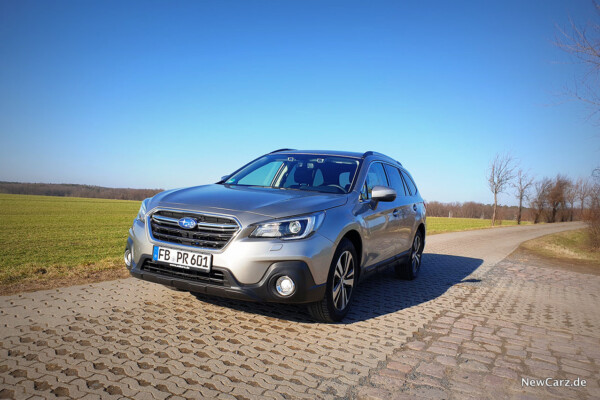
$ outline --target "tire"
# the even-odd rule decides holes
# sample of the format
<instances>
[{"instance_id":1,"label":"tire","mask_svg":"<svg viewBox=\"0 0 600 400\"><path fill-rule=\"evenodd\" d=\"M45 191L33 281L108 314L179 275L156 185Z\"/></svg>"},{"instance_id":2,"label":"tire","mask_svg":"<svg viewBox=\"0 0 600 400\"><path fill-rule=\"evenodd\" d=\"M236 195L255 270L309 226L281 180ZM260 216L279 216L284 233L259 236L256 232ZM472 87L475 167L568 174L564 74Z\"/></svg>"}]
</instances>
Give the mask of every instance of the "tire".
<instances>
[{"instance_id":1,"label":"tire","mask_svg":"<svg viewBox=\"0 0 600 400\"><path fill-rule=\"evenodd\" d=\"M414 280L418 275L420 270L422 259L423 247L423 235L419 229L415 235L407 260L395 266L396 275L400 278L407 280Z\"/></svg>"},{"instance_id":2,"label":"tire","mask_svg":"<svg viewBox=\"0 0 600 400\"><path fill-rule=\"evenodd\" d=\"M351 304L357 281L358 258L354 246L350 240L344 238L338 246L334 254L327 279L325 296L322 300L308 305L308 309L312 317L316 320L327 323L338 322L342 320L347 314Z\"/></svg>"}]
</instances>

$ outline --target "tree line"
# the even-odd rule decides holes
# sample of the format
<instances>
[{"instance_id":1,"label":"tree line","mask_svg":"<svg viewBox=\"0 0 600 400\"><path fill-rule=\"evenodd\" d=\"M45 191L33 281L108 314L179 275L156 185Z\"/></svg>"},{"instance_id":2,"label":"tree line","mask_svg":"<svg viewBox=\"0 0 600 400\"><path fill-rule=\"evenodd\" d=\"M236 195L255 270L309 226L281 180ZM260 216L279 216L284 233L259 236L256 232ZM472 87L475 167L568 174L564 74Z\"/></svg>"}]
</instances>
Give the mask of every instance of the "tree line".
<instances>
[{"instance_id":1,"label":"tree line","mask_svg":"<svg viewBox=\"0 0 600 400\"><path fill-rule=\"evenodd\" d=\"M487 174L488 186L494 197L494 202L492 214L492 227L495 223L497 217L496 212L498 208L497 200L498 194L508 192L512 187L512 192L519 201L516 218L519 224L525 210L529 218L533 223L545 222L549 223L582 220L587 222L590 240L593 247L600 248L600 167L596 168L590 177L574 180L560 173L553 178L546 177L536 180L526 172L517 166L515 160L509 155L497 155L490 163ZM527 203L530 208L524 208Z\"/></svg>"},{"instance_id":2,"label":"tree line","mask_svg":"<svg viewBox=\"0 0 600 400\"><path fill-rule=\"evenodd\" d=\"M463 218L492 219L493 213L493 204L486 204L472 201L464 202L444 202L432 201L427 203L427 216L438 217ZM507 220L516 220L518 213L518 206L497 205L496 216L496 221ZM523 209L524 220L530 220L529 208Z\"/></svg>"},{"instance_id":3,"label":"tree line","mask_svg":"<svg viewBox=\"0 0 600 400\"><path fill-rule=\"evenodd\" d=\"M67 197L102 198L107 199L130 200L142 200L146 198L151 197L163 190L161 189L143 189L121 188L112 188L90 185L68 184L31 183L9 182L0 182L0 193L12 194L39 195Z\"/></svg>"},{"instance_id":4,"label":"tree line","mask_svg":"<svg viewBox=\"0 0 600 400\"><path fill-rule=\"evenodd\" d=\"M596 175L597 169L591 177L573 180L564 175L560 174L553 178L545 177L537 180L527 172L518 167L514 159L508 154L497 155L490 163L487 174L488 186L494 197L494 203L492 209L492 226L496 220L497 200L498 194L511 192L518 201L517 213L515 218L519 224L526 210L528 219L535 223L544 222L551 223L587 219L597 203L600 193L600 181Z\"/></svg>"},{"instance_id":5,"label":"tree line","mask_svg":"<svg viewBox=\"0 0 600 400\"><path fill-rule=\"evenodd\" d=\"M574 181L563 175L559 175L552 179L545 177L537 181L532 188L530 198L530 204L532 209L533 223L544 221L549 223L556 222L572 221L575 219L586 219L590 211L595 205L598 199L598 186L593 184L593 181L589 179L579 179Z\"/></svg>"}]
</instances>

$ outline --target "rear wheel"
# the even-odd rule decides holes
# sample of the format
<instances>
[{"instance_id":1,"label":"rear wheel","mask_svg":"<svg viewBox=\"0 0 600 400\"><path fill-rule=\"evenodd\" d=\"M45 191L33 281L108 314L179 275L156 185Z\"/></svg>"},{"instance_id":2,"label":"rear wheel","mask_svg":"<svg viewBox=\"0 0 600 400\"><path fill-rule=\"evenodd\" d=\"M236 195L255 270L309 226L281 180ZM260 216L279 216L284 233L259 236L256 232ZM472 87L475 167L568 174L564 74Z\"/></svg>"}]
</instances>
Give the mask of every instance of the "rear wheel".
<instances>
[{"instance_id":1,"label":"rear wheel","mask_svg":"<svg viewBox=\"0 0 600 400\"><path fill-rule=\"evenodd\" d=\"M343 239L336 250L330 268L326 285L326 292L324 297L321 301L309 304L308 309L314 319L324 322L337 322L343 319L349 310L356 282L357 258L355 249L351 241L347 239Z\"/></svg>"},{"instance_id":2,"label":"rear wheel","mask_svg":"<svg viewBox=\"0 0 600 400\"><path fill-rule=\"evenodd\" d=\"M417 277L420 270L422 258L423 246L423 239L421 231L417 231L412 244L407 260L396 266L395 268L397 276L403 279L409 280L413 280Z\"/></svg>"}]
</instances>

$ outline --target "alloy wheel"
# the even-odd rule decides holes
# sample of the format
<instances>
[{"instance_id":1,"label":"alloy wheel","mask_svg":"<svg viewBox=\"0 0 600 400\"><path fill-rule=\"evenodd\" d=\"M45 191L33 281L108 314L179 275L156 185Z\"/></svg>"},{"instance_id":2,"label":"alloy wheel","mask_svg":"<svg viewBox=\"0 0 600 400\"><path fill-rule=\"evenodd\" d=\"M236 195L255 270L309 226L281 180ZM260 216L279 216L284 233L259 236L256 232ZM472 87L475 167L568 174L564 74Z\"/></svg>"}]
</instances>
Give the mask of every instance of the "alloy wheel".
<instances>
[{"instance_id":1,"label":"alloy wheel","mask_svg":"<svg viewBox=\"0 0 600 400\"><path fill-rule=\"evenodd\" d=\"M411 256L411 263L413 275L417 274L419 270L421 262L421 258L422 254L421 251L421 235L417 234L414 239Z\"/></svg>"},{"instance_id":2,"label":"alloy wheel","mask_svg":"<svg viewBox=\"0 0 600 400\"><path fill-rule=\"evenodd\" d=\"M350 251L344 251L340 256L337 261L334 273L332 289L333 295L333 302L336 309L341 311L345 309L348 304L353 291L355 271L354 259Z\"/></svg>"}]
</instances>

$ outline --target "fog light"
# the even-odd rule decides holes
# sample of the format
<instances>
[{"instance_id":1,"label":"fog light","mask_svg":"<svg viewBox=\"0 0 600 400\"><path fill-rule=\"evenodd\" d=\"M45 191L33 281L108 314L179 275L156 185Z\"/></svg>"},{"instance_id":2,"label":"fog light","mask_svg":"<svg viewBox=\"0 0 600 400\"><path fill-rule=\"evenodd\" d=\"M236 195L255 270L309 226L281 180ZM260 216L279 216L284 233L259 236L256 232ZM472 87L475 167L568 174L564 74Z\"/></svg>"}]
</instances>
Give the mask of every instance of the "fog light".
<instances>
[{"instance_id":1,"label":"fog light","mask_svg":"<svg viewBox=\"0 0 600 400\"><path fill-rule=\"evenodd\" d=\"M125 252L124 256L124 260L126 264L127 267L130 267L132 262L132 252L128 249L126 249Z\"/></svg>"},{"instance_id":2,"label":"fog light","mask_svg":"<svg viewBox=\"0 0 600 400\"><path fill-rule=\"evenodd\" d=\"M295 290L295 284L291 278L287 276L282 276L277 279L276 284L276 289L279 294L283 296L290 296Z\"/></svg>"}]
</instances>

